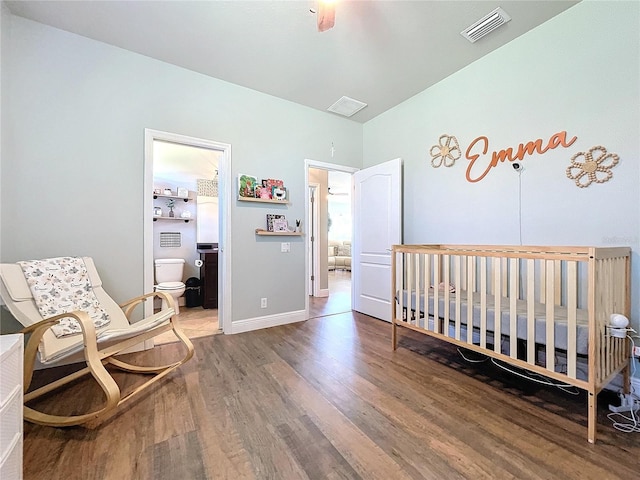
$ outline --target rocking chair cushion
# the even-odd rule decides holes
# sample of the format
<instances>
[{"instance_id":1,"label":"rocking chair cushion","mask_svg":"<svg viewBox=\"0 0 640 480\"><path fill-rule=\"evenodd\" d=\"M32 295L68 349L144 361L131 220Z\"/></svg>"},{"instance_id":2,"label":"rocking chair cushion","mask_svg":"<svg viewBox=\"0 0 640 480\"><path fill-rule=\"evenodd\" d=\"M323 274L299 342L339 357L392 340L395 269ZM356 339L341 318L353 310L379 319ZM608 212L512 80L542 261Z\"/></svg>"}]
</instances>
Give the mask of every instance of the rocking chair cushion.
<instances>
[{"instance_id":1,"label":"rocking chair cushion","mask_svg":"<svg viewBox=\"0 0 640 480\"><path fill-rule=\"evenodd\" d=\"M107 343L114 343L136 335L168 321L175 313L172 308L165 309L138 322L130 323L122 309L105 291L93 261L90 257L82 257L86 265L93 290L103 308L108 312L112 322L106 326L96 330L98 342L101 347ZM2 264L0 270L0 296L5 299L8 308L18 322L27 327L43 320L34 300L21 268L19 264ZM69 363L82 359L83 343L83 335L77 335L57 338L49 328L43 336L38 348L38 359L43 364L51 364L63 359Z\"/></svg>"},{"instance_id":2,"label":"rocking chair cushion","mask_svg":"<svg viewBox=\"0 0 640 480\"><path fill-rule=\"evenodd\" d=\"M85 264L82 258L76 257L59 257L53 258L16 262L21 266L35 302L42 316L48 317L79 310L85 311L92 319L96 328L101 328L110 323L110 318L97 299L92 287ZM65 336L81 334L82 330L80 324L75 318L68 317L59 319L57 324L51 327L57 338Z\"/></svg>"}]
</instances>

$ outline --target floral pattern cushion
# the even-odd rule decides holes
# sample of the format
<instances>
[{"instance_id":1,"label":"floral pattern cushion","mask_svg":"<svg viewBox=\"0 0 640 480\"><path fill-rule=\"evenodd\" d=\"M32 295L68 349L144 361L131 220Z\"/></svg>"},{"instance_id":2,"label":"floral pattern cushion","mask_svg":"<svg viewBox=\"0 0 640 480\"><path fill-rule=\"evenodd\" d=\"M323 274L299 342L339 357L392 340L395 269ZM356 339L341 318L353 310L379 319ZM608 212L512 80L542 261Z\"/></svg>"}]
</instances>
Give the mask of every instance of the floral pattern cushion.
<instances>
[{"instance_id":1,"label":"floral pattern cushion","mask_svg":"<svg viewBox=\"0 0 640 480\"><path fill-rule=\"evenodd\" d=\"M107 313L102 307L92 288L84 261L78 257L59 257L48 259L16 262L21 266L35 302L43 318L78 310L86 312L93 320L97 329L110 323L110 319ZM77 320L70 317L59 319L59 323L51 327L53 332L58 338L81 333L81 327Z\"/></svg>"}]
</instances>

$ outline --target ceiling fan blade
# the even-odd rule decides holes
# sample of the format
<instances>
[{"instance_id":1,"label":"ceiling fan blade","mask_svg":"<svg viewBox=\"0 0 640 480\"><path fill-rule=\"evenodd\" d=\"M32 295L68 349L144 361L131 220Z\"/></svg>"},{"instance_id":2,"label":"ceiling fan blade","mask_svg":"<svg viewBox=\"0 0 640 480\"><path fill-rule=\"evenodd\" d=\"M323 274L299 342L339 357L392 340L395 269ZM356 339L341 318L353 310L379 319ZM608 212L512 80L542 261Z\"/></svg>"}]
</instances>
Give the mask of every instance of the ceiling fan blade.
<instances>
[{"instance_id":1,"label":"ceiling fan blade","mask_svg":"<svg viewBox=\"0 0 640 480\"><path fill-rule=\"evenodd\" d=\"M318 2L317 23L317 27L319 32L323 32L333 27L335 23L335 4L331 1L325 1L321 0Z\"/></svg>"}]
</instances>

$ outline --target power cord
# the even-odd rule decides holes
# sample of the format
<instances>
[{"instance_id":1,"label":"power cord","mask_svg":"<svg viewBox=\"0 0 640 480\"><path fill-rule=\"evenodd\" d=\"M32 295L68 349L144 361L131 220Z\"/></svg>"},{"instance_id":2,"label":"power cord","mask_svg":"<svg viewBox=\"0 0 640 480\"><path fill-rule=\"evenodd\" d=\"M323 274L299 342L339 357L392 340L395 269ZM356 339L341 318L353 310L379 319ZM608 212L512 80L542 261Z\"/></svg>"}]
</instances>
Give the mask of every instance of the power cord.
<instances>
[{"instance_id":1,"label":"power cord","mask_svg":"<svg viewBox=\"0 0 640 480\"><path fill-rule=\"evenodd\" d=\"M629 395L625 395L620 398L627 402L631 401L629 408L630 417L623 413L617 412L608 413L607 418L612 421L612 425L615 429L627 433L640 433L640 419L637 412L640 410L640 398L635 392L633 385L631 385L631 391ZM632 354L631 361L631 377L635 376L636 369L634 356ZM634 337L627 335L627 337L631 343L631 352L634 352L635 346ZM629 329L627 330L636 333L633 329ZM635 336L635 338L640 338L640 337Z\"/></svg>"},{"instance_id":2,"label":"power cord","mask_svg":"<svg viewBox=\"0 0 640 480\"><path fill-rule=\"evenodd\" d=\"M512 374L542 385L555 387L571 395L578 395L579 391L572 385L553 382L545 379L544 376L536 373L526 374L519 372L500 363L495 359L488 356L482 359L474 360L466 357L458 347L457 351L464 360L470 363L483 363L489 360L496 366Z\"/></svg>"}]
</instances>

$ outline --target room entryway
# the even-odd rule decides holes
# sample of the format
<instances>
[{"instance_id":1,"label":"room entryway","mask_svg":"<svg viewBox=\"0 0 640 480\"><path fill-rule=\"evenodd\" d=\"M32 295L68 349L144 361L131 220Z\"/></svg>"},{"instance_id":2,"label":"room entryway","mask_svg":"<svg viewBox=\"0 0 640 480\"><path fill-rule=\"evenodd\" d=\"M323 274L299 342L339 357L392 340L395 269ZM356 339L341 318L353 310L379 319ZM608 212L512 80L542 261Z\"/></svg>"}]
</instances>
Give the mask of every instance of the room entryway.
<instances>
[{"instance_id":1,"label":"room entryway","mask_svg":"<svg viewBox=\"0 0 640 480\"><path fill-rule=\"evenodd\" d=\"M351 176L356 169L306 160L306 167L309 196L307 204L308 245L309 319L321 315L330 315L352 311L351 267L352 229L352 189Z\"/></svg>"},{"instance_id":2,"label":"room entryway","mask_svg":"<svg viewBox=\"0 0 640 480\"><path fill-rule=\"evenodd\" d=\"M309 317L313 318L347 312L351 311L351 272L346 270L336 270L328 272L329 295L325 297L319 297L309 296Z\"/></svg>"},{"instance_id":3,"label":"room entryway","mask_svg":"<svg viewBox=\"0 0 640 480\"><path fill-rule=\"evenodd\" d=\"M204 337L222 333L222 331L219 327L218 313L218 309L204 309L202 306L190 308L181 308L180 313L177 317L180 325L189 339ZM176 342L178 341L173 331L169 331L155 337L154 344L162 344Z\"/></svg>"}]
</instances>

